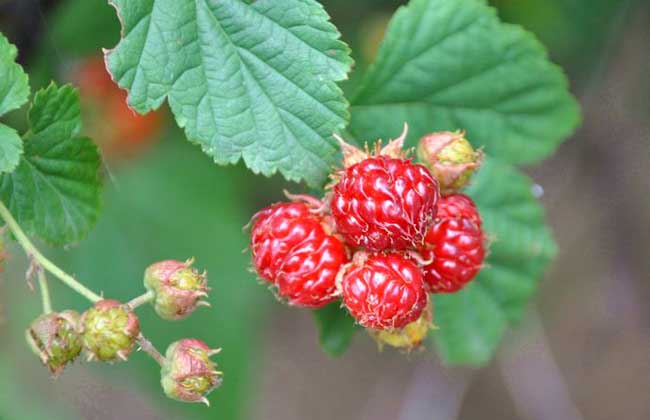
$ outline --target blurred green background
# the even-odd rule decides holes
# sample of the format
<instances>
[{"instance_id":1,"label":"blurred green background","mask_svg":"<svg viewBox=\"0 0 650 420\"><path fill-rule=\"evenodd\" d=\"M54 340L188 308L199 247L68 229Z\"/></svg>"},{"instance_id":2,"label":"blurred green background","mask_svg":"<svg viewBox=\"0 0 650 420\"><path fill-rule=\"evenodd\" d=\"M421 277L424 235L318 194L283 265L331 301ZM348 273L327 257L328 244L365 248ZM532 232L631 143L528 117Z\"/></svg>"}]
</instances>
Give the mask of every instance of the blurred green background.
<instances>
[{"instance_id":1,"label":"blurred green background","mask_svg":"<svg viewBox=\"0 0 650 420\"><path fill-rule=\"evenodd\" d=\"M23 339L23 329L39 312L40 302L23 281L26 259L15 249L0 284L0 419L135 419L394 420L507 419L538 420L609 419L644 420L650 418L650 311L646 305L650 297L650 186L645 175L650 154L650 3L638 0L492 0L502 18L535 32L549 49L551 57L566 68L584 111L584 126L554 157L528 172L545 191L543 199L560 251L525 322L509 335L494 361L482 370L443 369L432 354L403 355L389 350L379 354L370 339L359 333L348 353L336 360L319 350L316 329L308 312L276 304L271 294L248 271L247 236L242 228L257 209L280 198L284 186L298 192L302 187L253 175L240 166L218 167L184 138L163 109L163 124L150 140L115 146L110 134L92 132L107 153L103 218L84 242L63 251L46 249L61 265L91 287L117 299L128 299L142 292L141 276L146 265L159 259L197 257L197 266L209 270L212 310L202 309L187 320L172 323L159 320L149 307L140 311L143 330L159 349L181 337L194 336L225 350L216 358L225 374L225 384L211 395L212 406L185 405L165 399L158 385L159 375L155 362L138 352L129 363L110 366L78 363L54 382L29 353ZM117 42L120 30L113 10L102 0L0 0L0 29L20 50L19 60L29 72L34 90L51 80L76 81L76 69ZM391 13L403 2L386 0L325 0L324 5L352 48L357 67L345 89L352 89L358 74L372 59ZM114 123L89 93L83 115L87 127ZM85 303L56 284L52 291L56 307L83 310Z\"/></svg>"}]
</instances>

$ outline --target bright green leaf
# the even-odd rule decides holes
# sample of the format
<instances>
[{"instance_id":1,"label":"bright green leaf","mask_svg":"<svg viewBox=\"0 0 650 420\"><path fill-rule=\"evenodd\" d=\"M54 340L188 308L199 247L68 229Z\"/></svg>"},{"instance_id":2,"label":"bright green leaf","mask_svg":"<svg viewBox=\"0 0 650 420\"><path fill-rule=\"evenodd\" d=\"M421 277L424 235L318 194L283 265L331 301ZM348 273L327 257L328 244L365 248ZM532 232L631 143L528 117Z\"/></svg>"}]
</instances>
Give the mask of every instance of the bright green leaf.
<instances>
[{"instance_id":1,"label":"bright green leaf","mask_svg":"<svg viewBox=\"0 0 650 420\"><path fill-rule=\"evenodd\" d=\"M15 62L17 51L16 47L13 45L0 33L0 116L23 105L26 101L29 95L29 91L28 77L20 65ZM22 141L16 131L7 126L0 124L0 173L13 171L17 167L23 147Z\"/></svg>"},{"instance_id":2,"label":"bright green leaf","mask_svg":"<svg viewBox=\"0 0 650 420\"><path fill-rule=\"evenodd\" d=\"M100 205L100 181L99 174L100 158L97 148L90 139L76 137L80 129L78 92L70 86L57 87L54 83L47 88L36 93L29 115L31 129L24 142L24 154L16 171L0 176L0 197L8 206L20 224L30 232L53 244L66 244L80 240L91 229L97 218Z\"/></svg>"},{"instance_id":3,"label":"bright green leaf","mask_svg":"<svg viewBox=\"0 0 650 420\"><path fill-rule=\"evenodd\" d=\"M462 291L454 294L436 294L434 300L435 323L441 328L432 334L441 357L447 364L482 364L490 360L499 343L508 324L519 319L528 300L534 292L545 268L556 252L556 247L544 220L543 209L533 194L533 186L529 180L509 165L487 158L467 193L476 201L484 222L484 229L492 241L486 266L472 283Z\"/></svg>"},{"instance_id":4,"label":"bright green leaf","mask_svg":"<svg viewBox=\"0 0 650 420\"><path fill-rule=\"evenodd\" d=\"M0 173L13 171L17 166L23 151L23 147L22 140L17 132L13 129L3 124L0 124Z\"/></svg>"},{"instance_id":5,"label":"bright green leaf","mask_svg":"<svg viewBox=\"0 0 650 420\"><path fill-rule=\"evenodd\" d=\"M366 140L398 136L405 121L410 125L410 144L424 134L432 131L466 129L470 140L478 146L484 146L489 154L511 163L526 163L540 160L552 153L558 144L573 132L579 121L579 112L576 102L568 92L567 81L560 68L550 62L542 45L529 33L517 26L500 22L494 10L480 0L412 0L408 6L400 8L391 21L376 61L366 74L352 103L351 132Z\"/></svg>"},{"instance_id":6,"label":"bright green leaf","mask_svg":"<svg viewBox=\"0 0 650 420\"><path fill-rule=\"evenodd\" d=\"M233 163L242 158L254 172L269 175L279 170L289 180L305 180L314 186L323 181L335 160L337 149L331 133L343 128L348 117L346 100L335 82L346 78L351 64L348 47L338 39L339 34L320 4L313 0L260 0L248 3L237 0L208 1L204 0L112 0L123 23L123 39L108 56L108 64L114 79L129 91L128 103L141 114L156 109L167 99L178 124L184 128L189 139L198 143L219 164Z\"/></svg>"},{"instance_id":7,"label":"bright green leaf","mask_svg":"<svg viewBox=\"0 0 650 420\"><path fill-rule=\"evenodd\" d=\"M15 62L17 51L16 47L8 41L6 37L0 33L0 116L8 112L21 106L26 102L30 92L27 74L23 70L21 66Z\"/></svg>"},{"instance_id":8,"label":"bright green leaf","mask_svg":"<svg viewBox=\"0 0 650 420\"><path fill-rule=\"evenodd\" d=\"M342 309L339 302L334 302L320 309L314 311L314 316L319 329L319 338L321 346L328 354L335 356L339 356L343 354L350 344L356 330L356 326L355 322L345 309Z\"/></svg>"}]
</instances>

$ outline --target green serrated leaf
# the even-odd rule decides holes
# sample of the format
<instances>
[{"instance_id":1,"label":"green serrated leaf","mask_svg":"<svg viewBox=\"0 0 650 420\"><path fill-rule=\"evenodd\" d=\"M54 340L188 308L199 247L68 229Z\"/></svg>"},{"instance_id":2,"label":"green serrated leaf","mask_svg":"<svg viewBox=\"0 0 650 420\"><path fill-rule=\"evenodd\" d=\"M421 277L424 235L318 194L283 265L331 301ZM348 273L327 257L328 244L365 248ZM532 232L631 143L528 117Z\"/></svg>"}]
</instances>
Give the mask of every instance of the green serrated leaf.
<instances>
[{"instance_id":1,"label":"green serrated leaf","mask_svg":"<svg viewBox=\"0 0 650 420\"><path fill-rule=\"evenodd\" d=\"M552 153L559 143L572 133L579 121L578 106L568 91L567 81L561 70L549 61L544 48L532 35L518 26L500 22L494 10L480 0L412 0L409 5L398 10L391 22L375 63L364 76L360 87L352 102L351 132L367 140L397 136L406 120L410 126L410 146L421 136L431 131L466 129L470 140L493 156L512 163L527 163L540 160Z\"/></svg>"},{"instance_id":2,"label":"green serrated leaf","mask_svg":"<svg viewBox=\"0 0 650 420\"><path fill-rule=\"evenodd\" d=\"M19 135L14 129L0 123L0 173L13 171L18 165L23 149L22 140Z\"/></svg>"},{"instance_id":3,"label":"green serrated leaf","mask_svg":"<svg viewBox=\"0 0 650 420\"><path fill-rule=\"evenodd\" d=\"M99 213L101 184L98 172L101 160L97 148L90 139L75 137L80 129L78 92L70 86L58 87L52 83L48 88L36 93L29 115L31 129L24 142L24 152L16 171L0 176L0 196L21 225L28 231L53 244L61 245L81 240L95 223Z\"/></svg>"},{"instance_id":4,"label":"green serrated leaf","mask_svg":"<svg viewBox=\"0 0 650 420\"><path fill-rule=\"evenodd\" d=\"M23 105L26 102L30 92L27 74L23 70L21 66L15 62L17 54L17 50L15 46L9 42L5 36L0 33L0 116Z\"/></svg>"},{"instance_id":5,"label":"green serrated leaf","mask_svg":"<svg viewBox=\"0 0 650 420\"><path fill-rule=\"evenodd\" d=\"M321 346L326 352L333 356L340 356L347 350L357 329L354 319L350 316L346 310L341 308L340 302L334 302L320 309L313 311L315 319L319 329L319 338Z\"/></svg>"},{"instance_id":6,"label":"green serrated leaf","mask_svg":"<svg viewBox=\"0 0 650 420\"><path fill-rule=\"evenodd\" d=\"M520 318L528 300L534 292L545 268L556 253L556 247L544 220L543 209L533 194L533 185L526 177L509 165L492 159L486 159L474 182L467 192L477 203L484 223L484 228L491 241L486 266L474 281L459 293L434 295L435 323L441 328L432 334L441 357L448 364L469 364L480 365L490 360L499 343L508 324L516 321Z\"/></svg>"},{"instance_id":7,"label":"green serrated leaf","mask_svg":"<svg viewBox=\"0 0 650 420\"><path fill-rule=\"evenodd\" d=\"M114 80L129 90L128 103L141 114L157 108L167 99L178 124L184 128L189 139L198 143L219 164L234 163L241 158L253 172L269 175L279 170L289 180L305 180L313 186L324 180L335 160L338 150L331 135L344 127L348 117L346 100L335 82L346 78L351 64L348 47L339 40L339 34L320 4L313 0L259 0L249 4L238 0L209 1L205 0L112 0L123 23L123 38L107 58Z\"/></svg>"}]
</instances>

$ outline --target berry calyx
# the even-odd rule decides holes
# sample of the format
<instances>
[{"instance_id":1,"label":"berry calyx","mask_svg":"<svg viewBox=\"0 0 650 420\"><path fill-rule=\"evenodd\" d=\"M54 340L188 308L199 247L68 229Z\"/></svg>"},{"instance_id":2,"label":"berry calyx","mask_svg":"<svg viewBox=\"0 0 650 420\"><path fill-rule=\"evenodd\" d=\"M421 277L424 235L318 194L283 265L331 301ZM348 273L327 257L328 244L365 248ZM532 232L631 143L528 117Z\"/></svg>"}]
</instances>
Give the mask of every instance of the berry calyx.
<instances>
[{"instance_id":1,"label":"berry calyx","mask_svg":"<svg viewBox=\"0 0 650 420\"><path fill-rule=\"evenodd\" d=\"M436 293L448 293L460 290L475 277L482 267L486 251L481 217L473 201L468 196L461 194L454 194L440 199L438 215L425 237L425 242L419 251L424 259L433 260L423 268L424 276L429 291Z\"/></svg>"},{"instance_id":2,"label":"berry calyx","mask_svg":"<svg viewBox=\"0 0 650 420\"><path fill-rule=\"evenodd\" d=\"M465 137L463 130L457 132L437 132L426 135L421 138L416 149L418 158L431 172L440 184L440 188L443 193L448 193L460 190L469 182L471 176L480 166L483 156L482 151L476 151Z\"/></svg>"},{"instance_id":3,"label":"berry calyx","mask_svg":"<svg viewBox=\"0 0 650 420\"><path fill-rule=\"evenodd\" d=\"M100 300L83 314L80 322L83 346L88 353L88 360L96 360L111 362L119 360L126 361L129 355L133 351L136 340L140 332L139 320L128 306L114 300Z\"/></svg>"},{"instance_id":4,"label":"berry calyx","mask_svg":"<svg viewBox=\"0 0 650 420\"><path fill-rule=\"evenodd\" d=\"M409 352L420 347L431 329L435 328L432 323L432 312L431 305L427 305L421 316L416 320L408 324L403 329L373 330L368 330L368 332L375 340L378 344L381 351L385 345L401 349L403 349Z\"/></svg>"},{"instance_id":5,"label":"berry calyx","mask_svg":"<svg viewBox=\"0 0 650 420\"><path fill-rule=\"evenodd\" d=\"M335 300L337 296L335 280L340 267L348 261L347 251L341 240L336 236L331 234L331 223L328 217L321 216L313 205L301 202L275 204L261 211L254 216L251 234L251 244L253 265L258 275L276 286L279 297L287 300L290 305L313 308L321 307Z\"/></svg>"},{"instance_id":6,"label":"berry calyx","mask_svg":"<svg viewBox=\"0 0 650 420\"><path fill-rule=\"evenodd\" d=\"M75 360L79 355L82 349L82 341L78 331L79 315L77 312L69 310L58 313L53 313L43 314L31 323L30 327L26 331L26 338L33 352L39 357L41 361L50 371L54 376L58 376L63 370L67 364Z\"/></svg>"},{"instance_id":7,"label":"berry calyx","mask_svg":"<svg viewBox=\"0 0 650 420\"><path fill-rule=\"evenodd\" d=\"M210 356L218 353L220 349L212 350L202 341L195 339L184 339L173 343L167 349L164 362L161 371L161 384L166 395L175 400L187 402L202 402L209 406L207 395L222 383L222 373L216 370L216 363L210 360Z\"/></svg>"},{"instance_id":8,"label":"berry calyx","mask_svg":"<svg viewBox=\"0 0 650 420\"><path fill-rule=\"evenodd\" d=\"M419 318L427 304L428 297L424 288L424 281L420 268L412 261L403 255L395 253L389 254L368 254L358 251L352 263L342 269L338 277L339 286L344 304L353 318L361 325L367 328L380 330L389 329L400 329Z\"/></svg>"},{"instance_id":9,"label":"berry calyx","mask_svg":"<svg viewBox=\"0 0 650 420\"><path fill-rule=\"evenodd\" d=\"M192 267L193 258L184 262L173 260L165 260L152 264L145 270L144 283L146 289L154 293L154 308L157 314L163 319L172 320L182 319L188 316L200 305L208 305L206 301L201 303L200 299L207 296L208 291L206 273L200 273Z\"/></svg>"},{"instance_id":10,"label":"berry calyx","mask_svg":"<svg viewBox=\"0 0 650 420\"><path fill-rule=\"evenodd\" d=\"M349 244L375 252L391 249L401 250L416 246L421 243L427 226L435 215L439 193L438 184L427 168L403 157L401 150L405 132L402 136L374 154L360 160L358 155L364 156L360 151L351 159L346 159L346 167L334 175L335 183L331 188L330 209L337 230ZM349 166L347 161L356 162Z\"/></svg>"}]
</instances>

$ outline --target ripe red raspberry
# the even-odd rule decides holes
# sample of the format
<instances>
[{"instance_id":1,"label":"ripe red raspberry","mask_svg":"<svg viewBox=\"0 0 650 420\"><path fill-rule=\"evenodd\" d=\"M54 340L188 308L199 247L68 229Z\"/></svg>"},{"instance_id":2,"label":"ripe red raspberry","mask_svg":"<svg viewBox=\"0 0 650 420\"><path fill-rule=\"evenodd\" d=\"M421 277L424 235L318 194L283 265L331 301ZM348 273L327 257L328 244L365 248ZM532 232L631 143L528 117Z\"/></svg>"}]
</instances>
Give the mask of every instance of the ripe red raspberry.
<instances>
[{"instance_id":1,"label":"ripe red raspberry","mask_svg":"<svg viewBox=\"0 0 650 420\"><path fill-rule=\"evenodd\" d=\"M400 329L419 318L427 304L428 298L425 290L422 272L416 264L401 254L374 254L356 253L354 262L341 273L340 286L344 305L359 324L365 327L379 330L388 329Z\"/></svg>"},{"instance_id":2,"label":"ripe red raspberry","mask_svg":"<svg viewBox=\"0 0 650 420\"><path fill-rule=\"evenodd\" d=\"M427 226L436 214L436 206L439 194L438 184L426 167L412 163L410 159L404 158L401 149L404 135L372 156L346 144L342 144L346 169L335 175L337 182L333 187L330 202L330 208L337 230L348 243L376 252L388 249L404 249L417 246L422 242Z\"/></svg>"},{"instance_id":3,"label":"ripe red raspberry","mask_svg":"<svg viewBox=\"0 0 650 420\"><path fill-rule=\"evenodd\" d=\"M441 198L438 204L438 215L426 236L424 246L420 249L420 253L425 260L433 260L432 263L423 268L424 277L430 292L448 293L458 291L474 278L481 268L485 255L484 236L482 230L482 220L474 203L468 196L461 194L455 194Z\"/></svg>"},{"instance_id":4,"label":"ripe red raspberry","mask_svg":"<svg viewBox=\"0 0 650 420\"><path fill-rule=\"evenodd\" d=\"M280 297L288 299L288 304L313 308L320 307L336 299L336 290L335 279L340 267L348 260L345 245L335 236L331 235L328 220L315 213L314 208L305 203L294 202L275 204L261 211L254 216L251 238L251 245L254 267L259 275L276 286Z\"/></svg>"}]
</instances>

